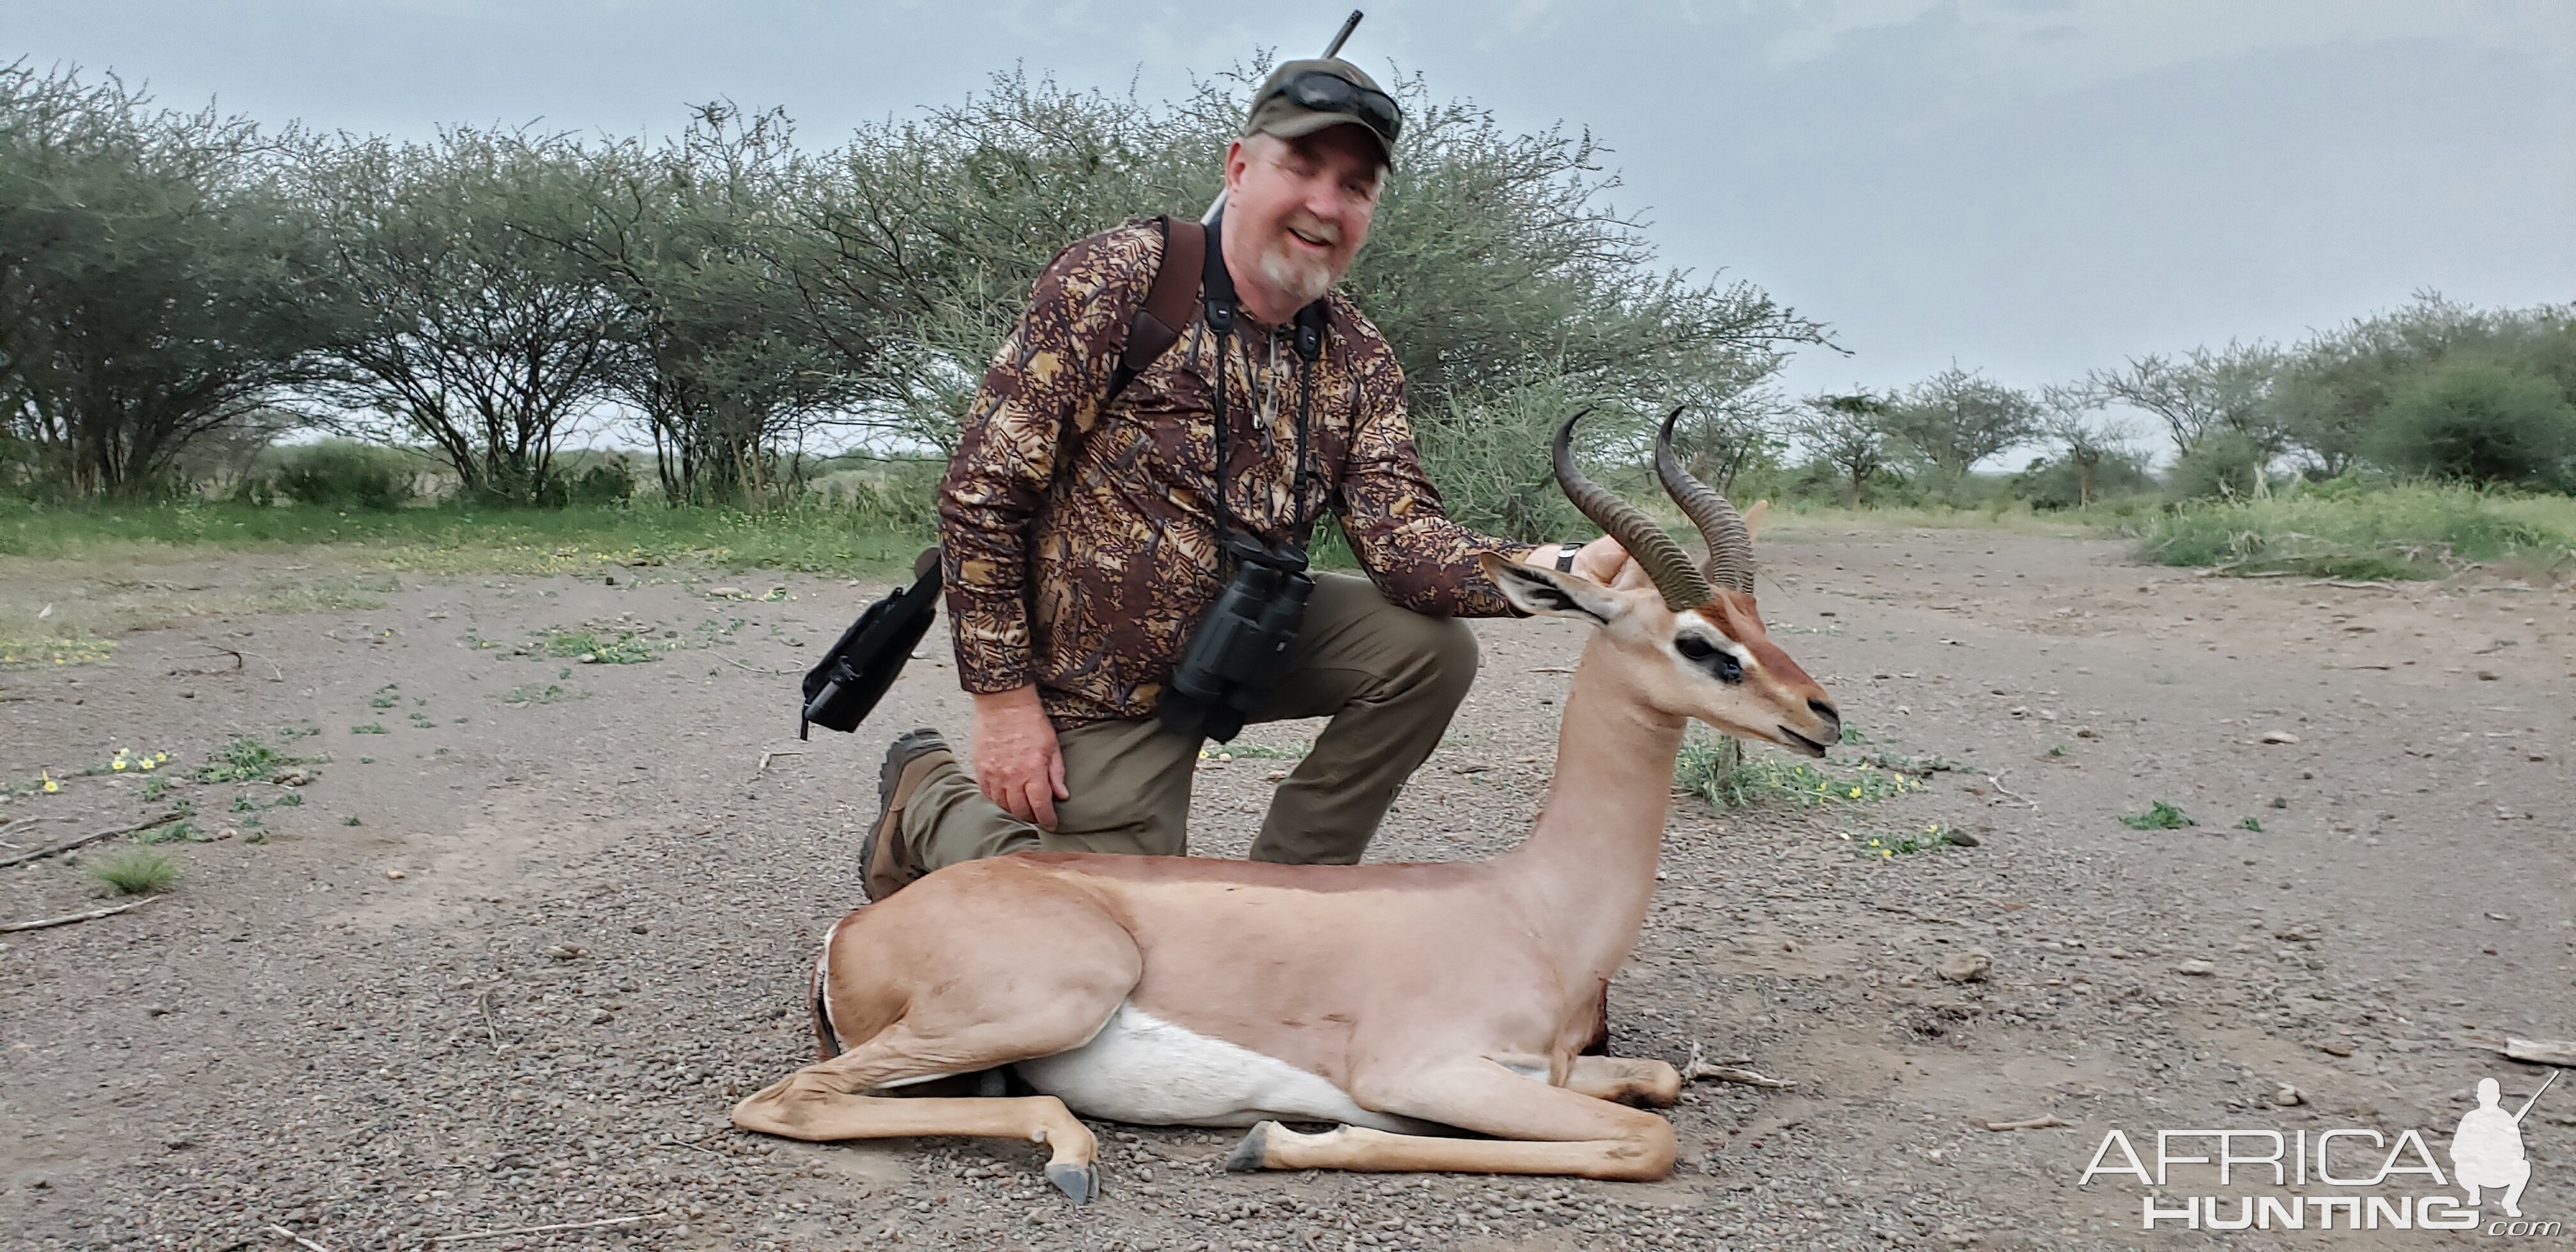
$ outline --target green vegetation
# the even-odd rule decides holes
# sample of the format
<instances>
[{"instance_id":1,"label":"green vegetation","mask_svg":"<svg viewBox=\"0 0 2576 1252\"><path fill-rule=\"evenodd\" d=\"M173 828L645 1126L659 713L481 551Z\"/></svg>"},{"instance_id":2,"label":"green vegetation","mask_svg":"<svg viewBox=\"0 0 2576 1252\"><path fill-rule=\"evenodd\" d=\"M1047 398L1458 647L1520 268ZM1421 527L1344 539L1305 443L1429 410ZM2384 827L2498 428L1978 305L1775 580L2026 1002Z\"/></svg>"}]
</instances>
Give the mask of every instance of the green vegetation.
<instances>
[{"instance_id":1,"label":"green vegetation","mask_svg":"<svg viewBox=\"0 0 2576 1252\"><path fill-rule=\"evenodd\" d=\"M179 842L194 843L212 842L213 836L206 833L191 821L182 820L148 827L128 836L132 842L143 844L159 844Z\"/></svg>"},{"instance_id":2,"label":"green vegetation","mask_svg":"<svg viewBox=\"0 0 2576 1252\"><path fill-rule=\"evenodd\" d=\"M380 570L432 574L482 572L544 573L685 563L853 574L908 568L928 531L898 532L874 526L857 510L818 504L765 509L567 507L560 509L413 508L383 513L348 513L307 506L267 507L218 502L123 506L113 509L0 502L0 555L94 564L169 556L174 549L224 552L323 547L347 563Z\"/></svg>"},{"instance_id":3,"label":"green vegetation","mask_svg":"<svg viewBox=\"0 0 2576 1252\"><path fill-rule=\"evenodd\" d=\"M112 853L87 866L90 876L125 895L140 895L167 889L179 878L178 868L166 854L137 849Z\"/></svg>"},{"instance_id":4,"label":"green vegetation","mask_svg":"<svg viewBox=\"0 0 2576 1252\"><path fill-rule=\"evenodd\" d=\"M2176 806L2166 801L2158 800L2146 811L2140 814L2122 815L2117 819L2124 825L2139 830L2171 830L2197 826L2196 822Z\"/></svg>"},{"instance_id":5,"label":"green vegetation","mask_svg":"<svg viewBox=\"0 0 2576 1252\"><path fill-rule=\"evenodd\" d=\"M2576 561L2576 497L2516 495L2468 485L2413 485L2374 489L2355 484L2330 484L2279 498L2189 504L2157 517L2141 528L2140 548L2149 558L2169 565L2217 567L2232 572L2292 571L2341 578L2427 578L2454 572L2468 564L2515 560L2545 571Z\"/></svg>"},{"instance_id":6,"label":"green vegetation","mask_svg":"<svg viewBox=\"0 0 2576 1252\"><path fill-rule=\"evenodd\" d=\"M573 659L582 663L633 664L659 660L661 652L676 645L678 641L657 641L647 633L631 630L607 632L583 629L544 631L538 638L538 652L548 657Z\"/></svg>"},{"instance_id":7,"label":"green vegetation","mask_svg":"<svg viewBox=\"0 0 2576 1252\"><path fill-rule=\"evenodd\" d=\"M1922 833L1903 835L1872 835L1853 840L1857 854L1874 859L1885 859L1943 847L1958 846L1949 828L1936 823L1927 825Z\"/></svg>"},{"instance_id":8,"label":"green vegetation","mask_svg":"<svg viewBox=\"0 0 2576 1252\"><path fill-rule=\"evenodd\" d=\"M2247 816L2240 819L2235 828L2255 833L2262 833L2264 828L2260 820L2253 816Z\"/></svg>"},{"instance_id":9,"label":"green vegetation","mask_svg":"<svg viewBox=\"0 0 2576 1252\"><path fill-rule=\"evenodd\" d=\"M1694 728L1684 741L1676 760L1675 787L1701 798L1713 808L1726 809L1773 803L1816 805L1872 802L1920 789L1923 784L1904 774L1864 764L1844 773L1774 755L1749 756L1733 740L1723 740Z\"/></svg>"},{"instance_id":10,"label":"green vegetation","mask_svg":"<svg viewBox=\"0 0 2576 1252\"><path fill-rule=\"evenodd\" d=\"M212 758L194 773L198 782L223 783L268 780L280 770L300 763L299 759L283 753L253 737L241 736L231 740L215 752Z\"/></svg>"}]
</instances>

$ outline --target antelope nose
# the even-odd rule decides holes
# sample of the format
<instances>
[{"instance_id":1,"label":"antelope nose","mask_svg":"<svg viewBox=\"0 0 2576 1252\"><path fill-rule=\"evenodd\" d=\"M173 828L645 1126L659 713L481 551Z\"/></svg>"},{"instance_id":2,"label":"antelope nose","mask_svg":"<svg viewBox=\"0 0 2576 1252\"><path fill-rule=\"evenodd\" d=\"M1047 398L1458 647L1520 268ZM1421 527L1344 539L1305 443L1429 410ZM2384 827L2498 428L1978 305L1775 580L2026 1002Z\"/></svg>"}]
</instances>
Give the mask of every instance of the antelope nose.
<instances>
[{"instance_id":1,"label":"antelope nose","mask_svg":"<svg viewBox=\"0 0 2576 1252\"><path fill-rule=\"evenodd\" d=\"M1808 706L1834 738L1838 738L1840 731L1840 715L1834 706L1824 701L1811 699Z\"/></svg>"}]
</instances>

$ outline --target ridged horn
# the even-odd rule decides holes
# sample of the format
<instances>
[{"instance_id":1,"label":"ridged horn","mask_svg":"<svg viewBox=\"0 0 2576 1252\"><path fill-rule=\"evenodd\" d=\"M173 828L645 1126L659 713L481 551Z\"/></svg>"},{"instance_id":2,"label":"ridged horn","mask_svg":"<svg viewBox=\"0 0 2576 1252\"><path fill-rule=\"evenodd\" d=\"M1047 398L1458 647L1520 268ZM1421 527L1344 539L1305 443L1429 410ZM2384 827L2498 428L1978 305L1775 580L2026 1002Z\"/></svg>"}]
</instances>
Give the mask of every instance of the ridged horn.
<instances>
[{"instance_id":1,"label":"ridged horn","mask_svg":"<svg viewBox=\"0 0 2576 1252\"><path fill-rule=\"evenodd\" d=\"M1700 606L1715 598L1709 583L1677 541L1639 509L1587 478L1575 465L1569 442L1576 423L1591 410L1586 409L1567 419L1554 437L1552 456L1556 480L1567 498L1587 517L1620 543L1657 586L1668 608L1678 612Z\"/></svg>"},{"instance_id":2,"label":"ridged horn","mask_svg":"<svg viewBox=\"0 0 2576 1252\"><path fill-rule=\"evenodd\" d=\"M1670 447L1676 422L1686 406L1676 407L1661 424L1655 444L1655 466L1663 488L1699 530L1710 551L1704 574L1713 585L1750 593L1754 586L1754 564L1750 533L1738 511L1727 498L1686 471Z\"/></svg>"}]
</instances>

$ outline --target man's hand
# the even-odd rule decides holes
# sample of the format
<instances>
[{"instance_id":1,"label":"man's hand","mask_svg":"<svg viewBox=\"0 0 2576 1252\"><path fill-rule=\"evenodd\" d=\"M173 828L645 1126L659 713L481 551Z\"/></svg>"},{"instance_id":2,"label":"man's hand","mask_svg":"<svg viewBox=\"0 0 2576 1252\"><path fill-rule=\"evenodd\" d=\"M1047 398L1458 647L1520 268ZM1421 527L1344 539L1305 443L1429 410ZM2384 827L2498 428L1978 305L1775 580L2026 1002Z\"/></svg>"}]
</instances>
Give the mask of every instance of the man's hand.
<instances>
[{"instance_id":1,"label":"man's hand","mask_svg":"<svg viewBox=\"0 0 2576 1252\"><path fill-rule=\"evenodd\" d=\"M1612 537L1605 535L1582 545L1574 556L1572 572L1607 586L1614 584L1631 559L1622 546ZM1524 558L1524 564L1553 569L1559 552L1559 545L1550 544L1538 547Z\"/></svg>"},{"instance_id":2,"label":"man's hand","mask_svg":"<svg viewBox=\"0 0 2576 1252\"><path fill-rule=\"evenodd\" d=\"M984 795L1018 818L1053 831L1056 827L1055 801L1069 798L1058 740L1033 684L1004 692L974 695L973 755L978 786Z\"/></svg>"}]
</instances>

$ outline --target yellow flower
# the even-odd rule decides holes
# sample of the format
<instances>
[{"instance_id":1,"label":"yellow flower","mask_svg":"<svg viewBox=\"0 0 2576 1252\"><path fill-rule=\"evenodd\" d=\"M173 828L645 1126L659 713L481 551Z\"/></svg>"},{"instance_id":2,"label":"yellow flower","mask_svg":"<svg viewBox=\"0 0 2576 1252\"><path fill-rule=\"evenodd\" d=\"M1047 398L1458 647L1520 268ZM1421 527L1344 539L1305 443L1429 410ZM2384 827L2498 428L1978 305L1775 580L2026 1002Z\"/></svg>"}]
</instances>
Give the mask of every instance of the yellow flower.
<instances>
[{"instance_id":1,"label":"yellow flower","mask_svg":"<svg viewBox=\"0 0 2576 1252\"><path fill-rule=\"evenodd\" d=\"M39 772L42 779L42 791L49 794L59 792L59 783L49 777L49 772Z\"/></svg>"},{"instance_id":2,"label":"yellow flower","mask_svg":"<svg viewBox=\"0 0 2576 1252\"><path fill-rule=\"evenodd\" d=\"M154 769L158 763L156 759L147 757L140 762L139 767L142 771L148 772Z\"/></svg>"},{"instance_id":3,"label":"yellow flower","mask_svg":"<svg viewBox=\"0 0 2576 1252\"><path fill-rule=\"evenodd\" d=\"M110 762L111 769L115 771L124 771L127 767L128 763L121 755Z\"/></svg>"},{"instance_id":4,"label":"yellow flower","mask_svg":"<svg viewBox=\"0 0 2576 1252\"><path fill-rule=\"evenodd\" d=\"M1882 849L1882 859L1892 859L1893 853L1891 850Z\"/></svg>"},{"instance_id":5,"label":"yellow flower","mask_svg":"<svg viewBox=\"0 0 2576 1252\"><path fill-rule=\"evenodd\" d=\"M1856 799L1860 797L1862 793L1862 788L1858 786L1853 786L1849 792L1849 796Z\"/></svg>"}]
</instances>

